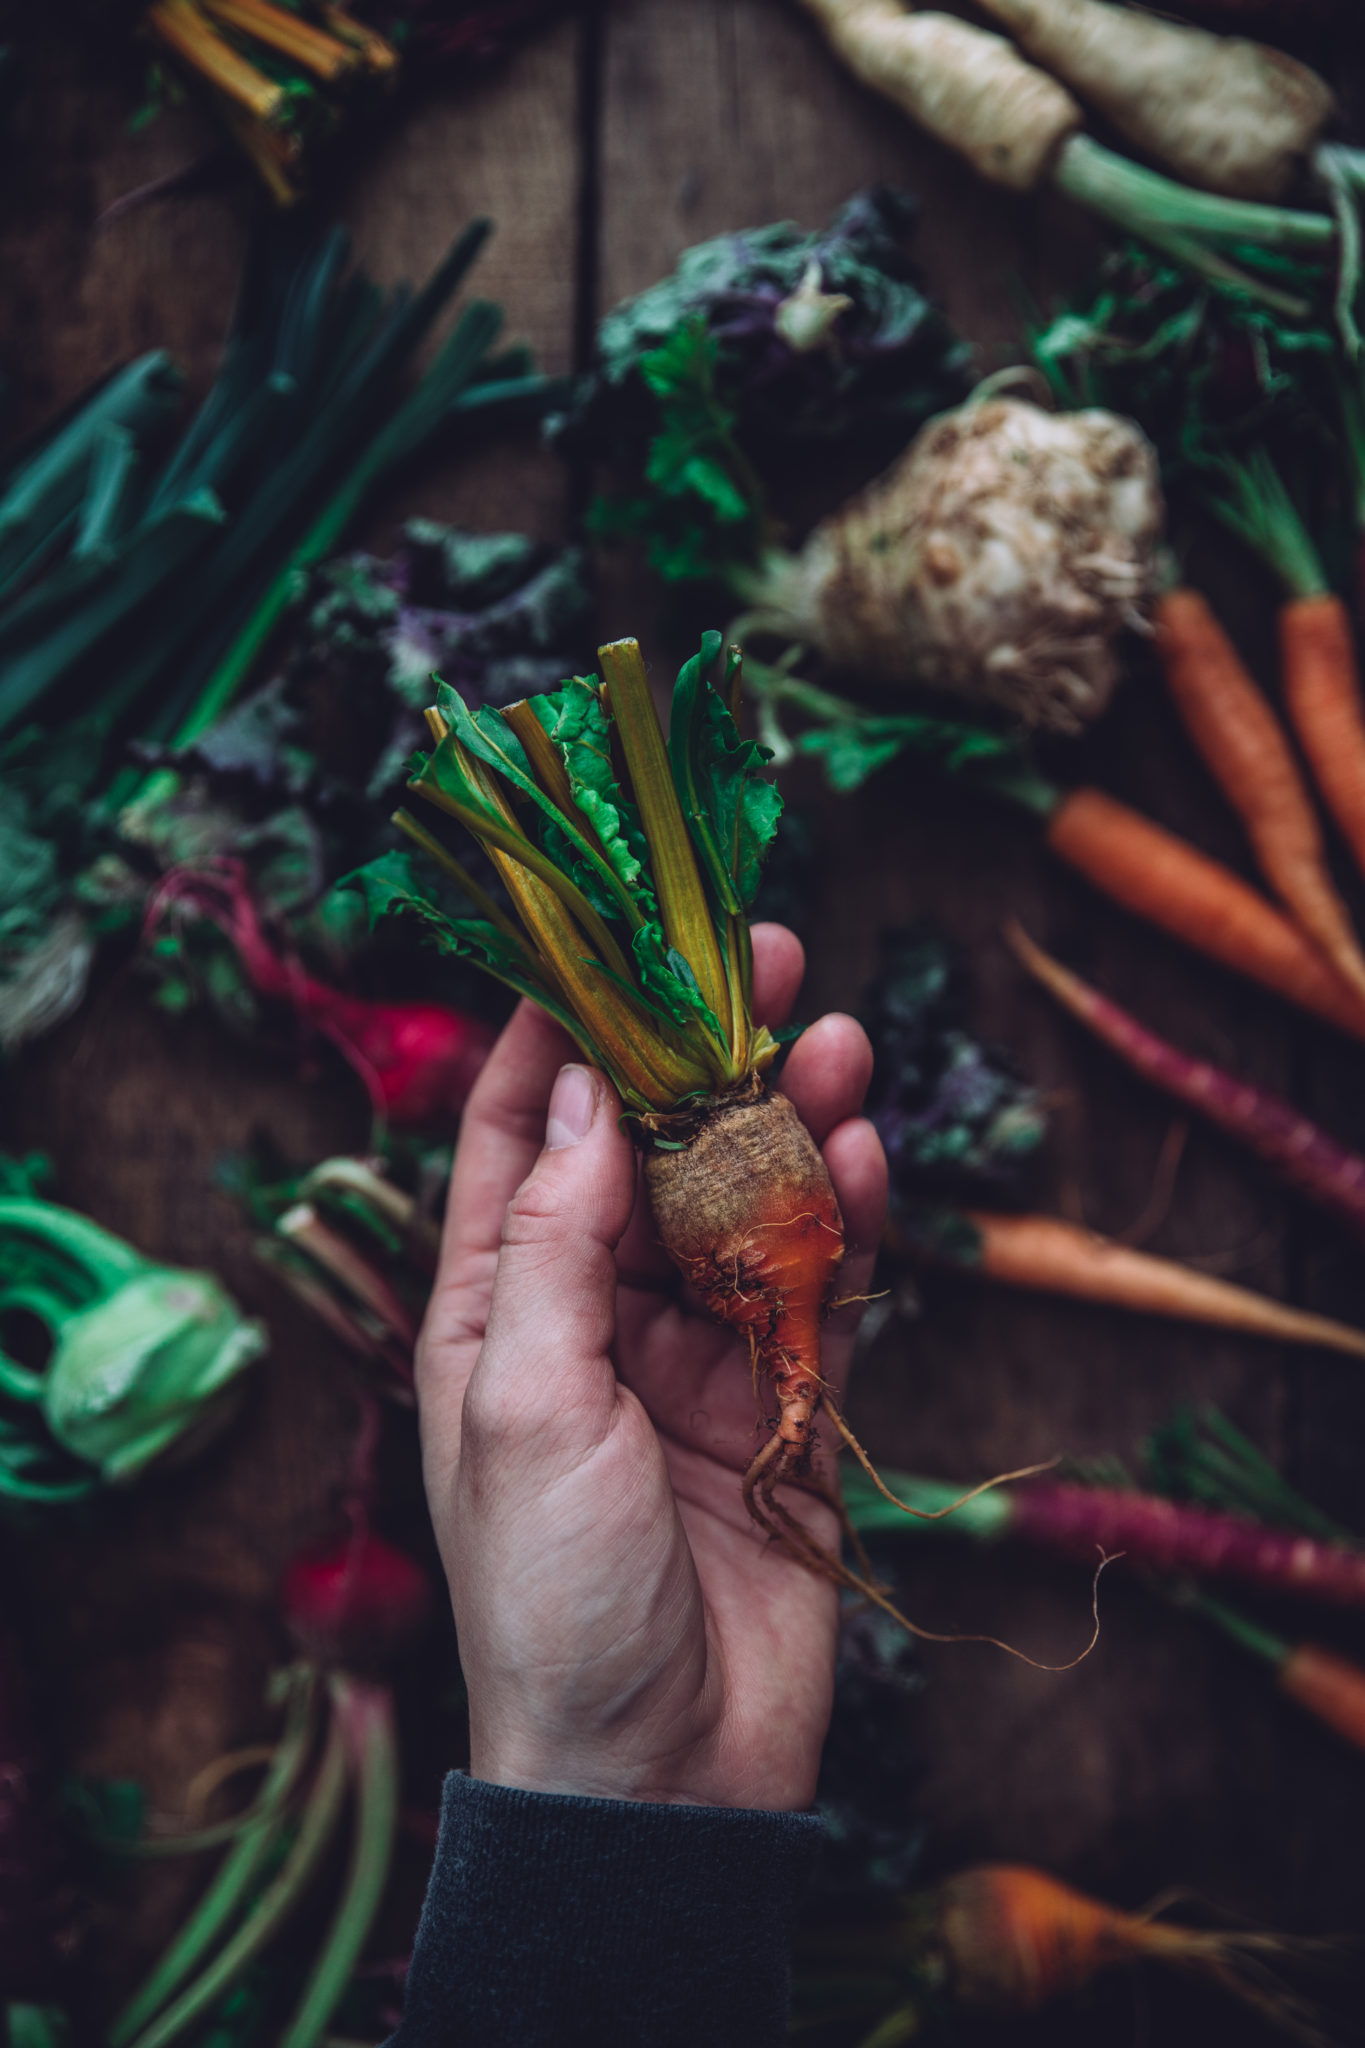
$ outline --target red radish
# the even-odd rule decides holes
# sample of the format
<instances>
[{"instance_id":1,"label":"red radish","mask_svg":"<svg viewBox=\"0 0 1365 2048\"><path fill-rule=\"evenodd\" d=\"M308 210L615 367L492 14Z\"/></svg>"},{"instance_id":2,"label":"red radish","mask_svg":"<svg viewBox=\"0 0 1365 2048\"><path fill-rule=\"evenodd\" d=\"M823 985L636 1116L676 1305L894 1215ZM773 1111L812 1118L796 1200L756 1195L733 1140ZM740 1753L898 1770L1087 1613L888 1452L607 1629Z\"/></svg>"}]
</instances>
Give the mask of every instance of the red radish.
<instances>
[{"instance_id":1,"label":"red radish","mask_svg":"<svg viewBox=\"0 0 1365 2048\"><path fill-rule=\"evenodd\" d=\"M918 1516L940 1517L941 1532L981 1542L1017 1540L1093 1564L1097 1552L1125 1556L1132 1565L1165 1572L1240 1580L1270 1592L1296 1594L1339 1606L1365 1607L1365 1550L1270 1526L1246 1516L1127 1489L1039 1479L1013 1490L994 1488L963 1499L963 1488L953 1483L889 1473L883 1475L891 1492ZM899 1513L859 1472L847 1475L844 1496L856 1527L864 1537L924 1526L922 1522Z\"/></svg>"},{"instance_id":2,"label":"red radish","mask_svg":"<svg viewBox=\"0 0 1365 2048\"><path fill-rule=\"evenodd\" d=\"M385 1662L419 1634L431 1611L431 1591L425 1574L410 1556L363 1528L339 1542L300 1554L292 1563L285 1578L283 1597L287 1622L302 1651L331 1666L366 1667Z\"/></svg>"},{"instance_id":3,"label":"red radish","mask_svg":"<svg viewBox=\"0 0 1365 2048\"><path fill-rule=\"evenodd\" d=\"M267 938L240 861L224 857L200 869L171 871L149 902L143 933L150 936L168 911L185 908L211 921L231 940L254 988L263 996L289 1004L304 1023L330 1040L363 1080L377 1115L395 1124L422 1126L460 1109L491 1048L494 1034L480 1021L435 1003L378 1003L349 996L307 974L297 960L278 952Z\"/></svg>"},{"instance_id":4,"label":"red radish","mask_svg":"<svg viewBox=\"0 0 1365 2048\"><path fill-rule=\"evenodd\" d=\"M1007 939L1024 965L1067 1009L1142 1076L1249 1147L1297 1189L1347 1222L1360 1235L1365 1236L1365 1158L1347 1149L1306 1118L1288 1100L1254 1086L1171 1045L1054 959L1013 923L1006 928Z\"/></svg>"}]
</instances>

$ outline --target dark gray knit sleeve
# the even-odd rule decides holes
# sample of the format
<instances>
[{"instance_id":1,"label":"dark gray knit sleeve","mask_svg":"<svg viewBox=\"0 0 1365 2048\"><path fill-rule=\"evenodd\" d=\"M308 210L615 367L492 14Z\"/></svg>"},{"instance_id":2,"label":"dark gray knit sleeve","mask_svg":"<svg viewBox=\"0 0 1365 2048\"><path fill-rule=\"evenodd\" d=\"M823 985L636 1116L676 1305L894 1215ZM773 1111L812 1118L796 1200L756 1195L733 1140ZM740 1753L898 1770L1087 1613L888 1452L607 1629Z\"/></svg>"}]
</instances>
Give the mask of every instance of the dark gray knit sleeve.
<instances>
[{"instance_id":1,"label":"dark gray knit sleeve","mask_svg":"<svg viewBox=\"0 0 1365 2048\"><path fill-rule=\"evenodd\" d=\"M824 1835L817 1816L545 1795L492 1785L455 1773L446 1780L439 1840L408 1979L404 2021L388 2048L681 2048L774 2048L786 2038L789 1951L800 1900Z\"/></svg>"}]
</instances>

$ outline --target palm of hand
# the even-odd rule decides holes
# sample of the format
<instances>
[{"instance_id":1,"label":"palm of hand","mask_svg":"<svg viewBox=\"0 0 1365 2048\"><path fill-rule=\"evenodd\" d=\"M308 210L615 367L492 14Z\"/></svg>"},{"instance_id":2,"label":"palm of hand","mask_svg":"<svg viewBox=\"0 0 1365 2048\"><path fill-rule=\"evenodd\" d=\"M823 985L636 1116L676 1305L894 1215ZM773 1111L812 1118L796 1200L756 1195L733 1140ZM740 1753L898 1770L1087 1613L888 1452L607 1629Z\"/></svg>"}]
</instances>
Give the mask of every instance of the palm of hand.
<instances>
[{"instance_id":1,"label":"palm of hand","mask_svg":"<svg viewBox=\"0 0 1365 2048\"><path fill-rule=\"evenodd\" d=\"M769 1546L747 1517L738 1482L767 1428L746 1348L675 1291L673 1270L655 1241L627 1142L604 1116L574 1151L547 1155L552 1169L584 1176L568 1202L524 1181L543 1140L546 1102L566 1041L538 1012L522 1007L466 1111L442 1265L418 1360L428 1491L452 1589L471 1704L471 1766L477 1775L537 1789L710 1804L779 1807L808 1804L829 1707L838 1598L833 1588ZM824 1147L849 1228L844 1292L863 1288L884 1200L884 1165L871 1127L855 1119L871 1066L866 1040L851 1019L830 1017L804 1035L790 1056L783 1085ZM801 974L800 950L788 934L761 926L755 934L761 1014L771 1023L785 1016ZM831 1323L824 1370L837 1388L845 1375L852 1334ZM827 1546L836 1537L832 1512L805 1496L791 1506Z\"/></svg>"}]
</instances>

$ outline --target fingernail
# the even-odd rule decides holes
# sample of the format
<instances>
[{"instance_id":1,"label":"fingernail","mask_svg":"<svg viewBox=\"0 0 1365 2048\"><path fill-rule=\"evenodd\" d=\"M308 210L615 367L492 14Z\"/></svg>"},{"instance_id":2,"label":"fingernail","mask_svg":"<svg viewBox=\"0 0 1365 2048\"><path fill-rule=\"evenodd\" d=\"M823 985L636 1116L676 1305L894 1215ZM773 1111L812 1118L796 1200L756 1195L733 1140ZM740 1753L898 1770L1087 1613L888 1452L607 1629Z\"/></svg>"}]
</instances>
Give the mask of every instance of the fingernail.
<instances>
[{"instance_id":1,"label":"fingernail","mask_svg":"<svg viewBox=\"0 0 1365 2048\"><path fill-rule=\"evenodd\" d=\"M577 1144L587 1135L595 1116L598 1094L596 1076L586 1067L571 1064L563 1067L556 1078L548 1109L545 1144L547 1150L565 1149Z\"/></svg>"}]
</instances>

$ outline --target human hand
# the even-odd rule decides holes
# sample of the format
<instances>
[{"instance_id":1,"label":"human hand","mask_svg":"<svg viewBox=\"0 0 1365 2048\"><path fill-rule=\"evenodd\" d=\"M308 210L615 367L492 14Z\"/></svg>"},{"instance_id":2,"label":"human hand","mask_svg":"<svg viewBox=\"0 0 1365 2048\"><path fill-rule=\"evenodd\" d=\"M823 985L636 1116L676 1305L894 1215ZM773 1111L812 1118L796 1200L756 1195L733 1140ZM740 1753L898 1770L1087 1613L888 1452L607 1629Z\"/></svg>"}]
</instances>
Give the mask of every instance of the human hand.
<instances>
[{"instance_id":1,"label":"human hand","mask_svg":"<svg viewBox=\"0 0 1365 2048\"><path fill-rule=\"evenodd\" d=\"M451 1590L470 1705L472 1775L498 1784L607 1798L776 1809L810 1804L831 1702L838 1592L767 1540L747 1515L739 1482L768 1428L746 1347L687 1298L656 1238L617 1098L602 1074L580 1065L565 1033L525 1002L504 1031L465 1107L439 1269L417 1356L426 1491ZM857 1115L871 1074L871 1046L854 1019L830 1014L804 1033L789 1054L781 1085L822 1147L844 1217L848 1246L840 1292L853 1297L867 1286L885 1207L886 1166L874 1127ZM756 1017L772 1026L786 1019L804 971L801 945L781 926L754 927ZM846 1310L826 1323L822 1370L837 1396L846 1377L856 1316ZM825 1547L838 1547L837 1520L828 1505L788 1489L790 1510Z\"/></svg>"}]
</instances>

